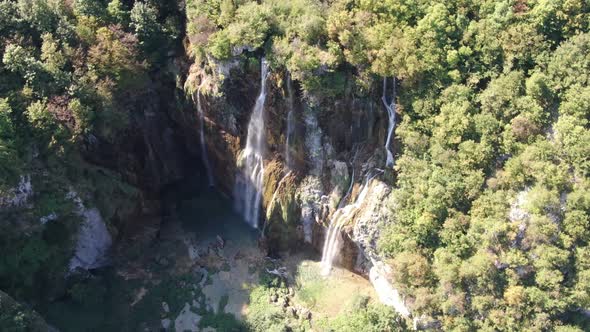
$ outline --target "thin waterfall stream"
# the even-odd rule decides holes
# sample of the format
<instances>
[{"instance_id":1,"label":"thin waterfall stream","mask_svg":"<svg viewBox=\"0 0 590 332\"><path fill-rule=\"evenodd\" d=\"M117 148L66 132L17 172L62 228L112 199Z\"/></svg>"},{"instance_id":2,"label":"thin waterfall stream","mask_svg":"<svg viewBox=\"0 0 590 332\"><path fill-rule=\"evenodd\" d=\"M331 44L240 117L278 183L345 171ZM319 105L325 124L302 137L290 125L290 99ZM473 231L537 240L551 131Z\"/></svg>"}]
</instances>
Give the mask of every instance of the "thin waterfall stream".
<instances>
[{"instance_id":1,"label":"thin waterfall stream","mask_svg":"<svg viewBox=\"0 0 590 332\"><path fill-rule=\"evenodd\" d=\"M202 160L205 166L207 174L208 182L210 187L214 187L215 185L207 150L206 143L205 127L204 123L205 121L204 114L201 103L200 93L203 83L201 83L198 88L196 93L197 103L197 107L199 119L200 143L201 152Z\"/></svg>"},{"instance_id":2,"label":"thin waterfall stream","mask_svg":"<svg viewBox=\"0 0 590 332\"><path fill-rule=\"evenodd\" d=\"M290 75L287 75L287 81L288 103L289 109L287 119L287 130L286 135L285 154L285 158L286 164L288 169L292 169L292 165L291 148L293 138L295 130L295 119L294 108L293 103L294 103L293 99L292 82Z\"/></svg>"},{"instance_id":3,"label":"thin waterfall stream","mask_svg":"<svg viewBox=\"0 0 590 332\"><path fill-rule=\"evenodd\" d=\"M387 154L386 167L393 167L394 163L394 159L393 154L391 150L391 142L393 138L393 133L395 129L396 123L396 101L395 103L396 95L396 79L397 78L393 77L392 91L392 98L390 103L388 103L387 98L387 79L388 78L384 77L383 82L383 88L382 101L387 111L388 115L388 132L385 147Z\"/></svg>"},{"instance_id":4,"label":"thin waterfall stream","mask_svg":"<svg viewBox=\"0 0 590 332\"><path fill-rule=\"evenodd\" d=\"M359 193L356 199L353 203L346 205L344 203L351 194L354 182L354 171L353 171L350 185L348 191L338 208L332 216L328 230L325 238L322 255L321 266L321 273L325 276L329 275L332 269L333 263L341 243L341 230L354 214L362 205L369 191L369 185L372 179L377 176L380 172L371 176L371 172L368 173Z\"/></svg>"},{"instance_id":5,"label":"thin waterfall stream","mask_svg":"<svg viewBox=\"0 0 590 332\"><path fill-rule=\"evenodd\" d=\"M254 228L258 228L263 183L264 167L264 156L266 145L266 141L264 117L264 106L266 98L266 83L268 75L268 64L264 57L261 61L261 89L255 105L248 125L247 142L242 158L243 164L241 172L236 178L236 182L234 190L235 204L236 210L241 213L246 222Z\"/></svg>"}]
</instances>

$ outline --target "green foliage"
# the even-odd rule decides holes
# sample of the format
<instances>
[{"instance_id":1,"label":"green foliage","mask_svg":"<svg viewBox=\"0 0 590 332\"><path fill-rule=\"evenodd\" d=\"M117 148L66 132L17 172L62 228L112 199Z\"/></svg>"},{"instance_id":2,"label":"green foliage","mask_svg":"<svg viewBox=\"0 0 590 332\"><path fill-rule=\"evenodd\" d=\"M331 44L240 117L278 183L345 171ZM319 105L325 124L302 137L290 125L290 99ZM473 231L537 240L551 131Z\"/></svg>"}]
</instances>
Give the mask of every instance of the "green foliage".
<instances>
[{"instance_id":1,"label":"green foliage","mask_svg":"<svg viewBox=\"0 0 590 332\"><path fill-rule=\"evenodd\" d=\"M40 316L35 312L14 300L1 290L0 292L0 330L8 332L22 332L26 331L37 332L47 331L49 328Z\"/></svg>"},{"instance_id":2,"label":"green foliage","mask_svg":"<svg viewBox=\"0 0 590 332\"><path fill-rule=\"evenodd\" d=\"M554 84L553 88L559 92L566 90L575 84L586 86L590 83L590 59L588 55L590 40L590 34L584 33L575 36L560 45L557 49L548 67L548 72L551 76Z\"/></svg>"},{"instance_id":3,"label":"green foliage","mask_svg":"<svg viewBox=\"0 0 590 332\"><path fill-rule=\"evenodd\" d=\"M108 3L107 7L107 11L112 20L115 22L123 25L128 24L129 20L129 14L125 9L121 1L119 0L113 0Z\"/></svg>"},{"instance_id":4,"label":"green foliage","mask_svg":"<svg viewBox=\"0 0 590 332\"><path fill-rule=\"evenodd\" d=\"M414 316L430 315L439 320L444 330L565 330L588 329L579 309L589 307L590 263L589 244L590 188L590 123L590 8L587 1L487 1L213 0L188 0L185 7L187 47L201 73L212 73L234 59L250 65L264 53L276 73L287 70L310 101L365 96L379 100L382 77L399 78L396 175L388 219L379 239L380 252L391 261L394 282L407 298ZM110 143L131 116L129 99L148 86L148 69L161 69L179 47L182 9L174 1L0 0L0 95L0 192L9 188L22 173L49 169L51 180L34 178L40 189L35 208L5 212L1 231L0 286L22 297L34 297L34 293L62 275L67 260L72 225L76 225L61 194L72 178L88 178L85 190L95 193L97 205L110 217L120 208L111 200L137 195L119 176L108 171L85 168L79 157L81 143L98 139ZM302 326L287 326L285 314L268 304L267 295L281 283L271 277L251 294L253 313L247 322L253 330L279 331ZM365 304L333 322L335 330L397 330L405 327L389 310ZM37 218L49 212L59 212L61 218L45 227L19 229L11 221ZM163 282L161 291L172 302L184 298L173 282ZM231 329L232 322L221 314L210 317L217 327ZM79 300L91 293L80 285L70 293ZM161 297L147 298L138 309L150 310ZM312 303L315 290L311 287L301 295Z\"/></svg>"},{"instance_id":5,"label":"green foliage","mask_svg":"<svg viewBox=\"0 0 590 332\"><path fill-rule=\"evenodd\" d=\"M116 28L108 28L104 27L97 30L96 35L96 44L89 49L88 59L93 65L98 75L102 77L107 77L112 79L119 84L122 89L134 83L134 76L141 72L142 66L136 59L137 55L136 46L137 42L134 37Z\"/></svg>"},{"instance_id":6,"label":"green foliage","mask_svg":"<svg viewBox=\"0 0 590 332\"><path fill-rule=\"evenodd\" d=\"M75 0L74 5L74 14L79 17L83 16L90 17L95 17L99 19L104 18L106 13L103 0L96 1L88 0Z\"/></svg>"},{"instance_id":7,"label":"green foliage","mask_svg":"<svg viewBox=\"0 0 590 332\"><path fill-rule=\"evenodd\" d=\"M33 229L29 230L32 234L24 238L12 229L16 225L10 224L2 225L0 229L3 233L3 241L1 249L5 254L0 259L0 287L19 297L32 298L53 293L54 289L44 289L45 285L55 284L54 278L63 278L69 258L70 238L68 234L72 234L71 224L73 220L65 217L52 221L53 225L44 230ZM62 236L54 236L57 227L61 227Z\"/></svg>"},{"instance_id":8,"label":"green foliage","mask_svg":"<svg viewBox=\"0 0 590 332\"><path fill-rule=\"evenodd\" d=\"M178 23L174 21L172 17L168 17L163 23L160 17L162 10L152 5L148 2L144 2L136 1L130 12L130 25L140 42L140 46L144 53L153 63L157 65L162 62L168 51L174 46L173 42L178 33Z\"/></svg>"},{"instance_id":9,"label":"green foliage","mask_svg":"<svg viewBox=\"0 0 590 332\"><path fill-rule=\"evenodd\" d=\"M382 253L390 257L394 280L401 291L411 297L411 311L417 315L424 313L438 317L446 330L492 329L501 326L509 330L573 328L583 320L576 311L585 306L569 295L576 289L574 275L584 275L582 265L574 261L576 246L588 244L587 209L570 207L572 200L584 195L588 174L588 113L587 90L589 13L583 2L476 2L416 3L412 5L394 1L380 3L369 1L353 4L342 1L332 5L325 35L338 43L347 62L363 77L363 70L381 76L394 76L403 79L399 90L398 111L403 117L396 131L402 151L396 160L397 180L391 201L391 217L378 242ZM517 193L524 193L525 201L517 204Z\"/></svg>"},{"instance_id":10,"label":"green foliage","mask_svg":"<svg viewBox=\"0 0 590 332\"><path fill-rule=\"evenodd\" d=\"M211 313L205 314L199 322L199 326L203 328L207 327L211 327L216 329L216 331L235 332L243 331L247 331L247 330L242 322L237 320L233 314L227 313L222 312L224 311L220 311L216 313Z\"/></svg>"},{"instance_id":11,"label":"green foliage","mask_svg":"<svg viewBox=\"0 0 590 332\"><path fill-rule=\"evenodd\" d=\"M6 99L0 99L0 175L0 193L4 189L8 188L10 184L14 183L20 172L21 164L22 163L19 157L15 139L16 128L12 119L12 110Z\"/></svg>"},{"instance_id":12,"label":"green foliage","mask_svg":"<svg viewBox=\"0 0 590 332\"><path fill-rule=\"evenodd\" d=\"M119 174L87 165L81 155L90 145L100 141L109 141L127 125L127 120L134 108L130 100L149 80L146 71L150 59L142 51L139 38L159 38L129 26L129 12L124 1L95 1L20 0L16 1L0 1L0 96L0 213L0 248L3 253L0 259L0 288L21 300L36 304L42 299L63 296L64 275L72 252L73 238L81 219L72 213L73 205L65 197L69 189L75 187L86 200L92 195L107 220L134 207L128 200L138 193L122 180ZM178 31L174 17L179 14L179 10L161 9L170 5L159 1L154 1L156 23L169 39ZM25 205L7 206L4 201L23 175L32 178L34 193ZM39 219L48 215L57 216L43 225ZM73 291L79 298L85 294L81 288ZM167 44L161 52L165 54L172 46ZM153 19L154 15L145 18Z\"/></svg>"},{"instance_id":13,"label":"green foliage","mask_svg":"<svg viewBox=\"0 0 590 332\"><path fill-rule=\"evenodd\" d=\"M104 298L106 290L106 287L102 284L100 279L95 278L85 283L75 283L72 287L68 289L68 293L77 304L84 306L90 307L94 307L99 306L104 304Z\"/></svg>"},{"instance_id":14,"label":"green foliage","mask_svg":"<svg viewBox=\"0 0 590 332\"><path fill-rule=\"evenodd\" d=\"M18 0L17 3L18 14L35 29L37 33L49 32L56 28L59 20L59 16L58 12L60 5L59 1L36 0Z\"/></svg>"},{"instance_id":15,"label":"green foliage","mask_svg":"<svg viewBox=\"0 0 590 332\"><path fill-rule=\"evenodd\" d=\"M393 308L382 305L374 304L359 303L359 305L352 308L347 312L336 317L328 323L330 330L347 332L362 331L378 332L385 331L408 331L409 329L403 319L398 316Z\"/></svg>"},{"instance_id":16,"label":"green foliage","mask_svg":"<svg viewBox=\"0 0 590 332\"><path fill-rule=\"evenodd\" d=\"M285 315L280 308L269 303L268 299L271 293L271 288L267 288L263 286L252 289L250 296L250 312L247 318L246 322L250 331L267 331L280 332L286 330L286 319Z\"/></svg>"}]
</instances>

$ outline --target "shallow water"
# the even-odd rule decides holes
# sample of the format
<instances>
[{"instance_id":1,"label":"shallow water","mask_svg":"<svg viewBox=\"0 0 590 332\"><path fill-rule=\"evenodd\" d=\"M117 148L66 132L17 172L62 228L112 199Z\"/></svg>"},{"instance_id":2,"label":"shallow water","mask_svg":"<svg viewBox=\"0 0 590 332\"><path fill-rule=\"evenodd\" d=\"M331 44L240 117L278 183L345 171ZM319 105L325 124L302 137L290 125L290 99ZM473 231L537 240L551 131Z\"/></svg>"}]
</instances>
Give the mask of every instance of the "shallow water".
<instances>
[{"instance_id":1,"label":"shallow water","mask_svg":"<svg viewBox=\"0 0 590 332\"><path fill-rule=\"evenodd\" d=\"M176 208L170 221L162 225L158 239L149 245L136 249L136 253L126 253L126 260L118 260L118 265L96 271L88 279L70 283L71 294L63 299L45 305L39 310L48 322L64 332L77 331L157 331L167 326L170 331L187 329L197 332L220 321L236 324L249 315L250 292L261 284L261 275L267 271L269 261L258 248L257 241L259 233L253 229L233 210L231 200L207 187L196 187L190 194L176 200ZM275 267L285 266L295 292L294 301L314 311L314 317L331 317L343 311L354 297L362 295L375 298L370 283L365 279L348 271L336 267L329 278L320 276L319 271L318 253L308 249L292 254L282 253L282 259L272 261ZM340 295L335 297L334 290Z\"/></svg>"},{"instance_id":2,"label":"shallow water","mask_svg":"<svg viewBox=\"0 0 590 332\"><path fill-rule=\"evenodd\" d=\"M259 252L256 245L257 232L249 227L234 211L230 200L209 187L201 188L194 188L188 197L178 200L173 220L162 225L159 238L153 244L139 248L128 249L137 253L124 252L127 257L114 266L94 271L86 278L73 278L69 281L70 293L62 299L42 305L39 310L49 323L62 331L118 331L159 330L163 320L169 319L173 330L177 313L183 310L187 302L191 310L202 315L206 307L199 311L191 302L204 300L212 310L224 296L231 296L228 306L240 307L238 301L245 302L249 298L247 293L238 294L228 286L239 274L256 281L248 271L248 266L240 263L233 259L238 251L247 252L251 255ZM190 246L203 250L218 242L218 235L225 243L225 247L219 251L223 257L229 257L230 270L237 269L231 275L232 279L220 282L219 273L199 278L199 265L191 255ZM167 302L170 312L163 312L162 302ZM207 266L204 271L212 267Z\"/></svg>"}]
</instances>

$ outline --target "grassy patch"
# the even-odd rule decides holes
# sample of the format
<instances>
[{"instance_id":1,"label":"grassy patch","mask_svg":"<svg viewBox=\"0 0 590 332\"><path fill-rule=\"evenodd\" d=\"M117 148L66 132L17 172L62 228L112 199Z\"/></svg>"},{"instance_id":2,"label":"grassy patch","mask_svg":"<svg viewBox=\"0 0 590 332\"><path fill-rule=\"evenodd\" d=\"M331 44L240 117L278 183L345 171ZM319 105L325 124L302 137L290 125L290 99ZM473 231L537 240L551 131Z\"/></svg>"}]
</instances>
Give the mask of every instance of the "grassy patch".
<instances>
[{"instance_id":1,"label":"grassy patch","mask_svg":"<svg viewBox=\"0 0 590 332\"><path fill-rule=\"evenodd\" d=\"M328 281L321 276L318 270L311 267L300 267L296 282L298 286L297 296L297 300L304 303L311 308L315 308L319 300L322 297L329 286Z\"/></svg>"},{"instance_id":2,"label":"grassy patch","mask_svg":"<svg viewBox=\"0 0 590 332\"><path fill-rule=\"evenodd\" d=\"M250 331L243 323L236 319L234 315L228 313L220 312L216 313L208 312L202 316L201 320L198 326L202 328L209 327L215 328L217 332L233 332Z\"/></svg>"},{"instance_id":3,"label":"grassy patch","mask_svg":"<svg viewBox=\"0 0 590 332\"><path fill-rule=\"evenodd\" d=\"M247 327L241 321L237 320L233 314L227 313L224 312L229 300L229 295L223 295L220 300L218 305L217 312L207 311L202 314L202 318L198 325L202 328L209 327L213 327L219 332L231 332L248 331Z\"/></svg>"}]
</instances>

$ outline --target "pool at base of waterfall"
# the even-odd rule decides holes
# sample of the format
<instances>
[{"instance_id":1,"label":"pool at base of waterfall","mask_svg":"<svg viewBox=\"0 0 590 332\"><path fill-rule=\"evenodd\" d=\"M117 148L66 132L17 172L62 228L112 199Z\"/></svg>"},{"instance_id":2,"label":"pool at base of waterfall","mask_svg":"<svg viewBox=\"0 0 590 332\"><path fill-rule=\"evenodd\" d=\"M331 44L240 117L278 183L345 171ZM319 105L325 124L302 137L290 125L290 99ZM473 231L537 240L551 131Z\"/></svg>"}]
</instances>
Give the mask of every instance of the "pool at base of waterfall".
<instances>
[{"instance_id":1,"label":"pool at base of waterfall","mask_svg":"<svg viewBox=\"0 0 590 332\"><path fill-rule=\"evenodd\" d=\"M209 188L200 188L192 197L178 200L173 217L162 225L158 237L146 246L135 248L129 247L114 260L114 266L97 270L86 276L72 276L68 281L68 293L66 297L44 305L39 309L48 322L63 332L74 331L259 331L268 329L271 316L275 324L282 324L286 327L320 330L327 320L343 312L360 297L374 299L374 291L367 280L346 270L335 268L329 277L321 276L318 253L308 250L292 254L282 254L280 258L269 259L258 247L258 231L253 229L233 210L231 201Z\"/></svg>"}]
</instances>

